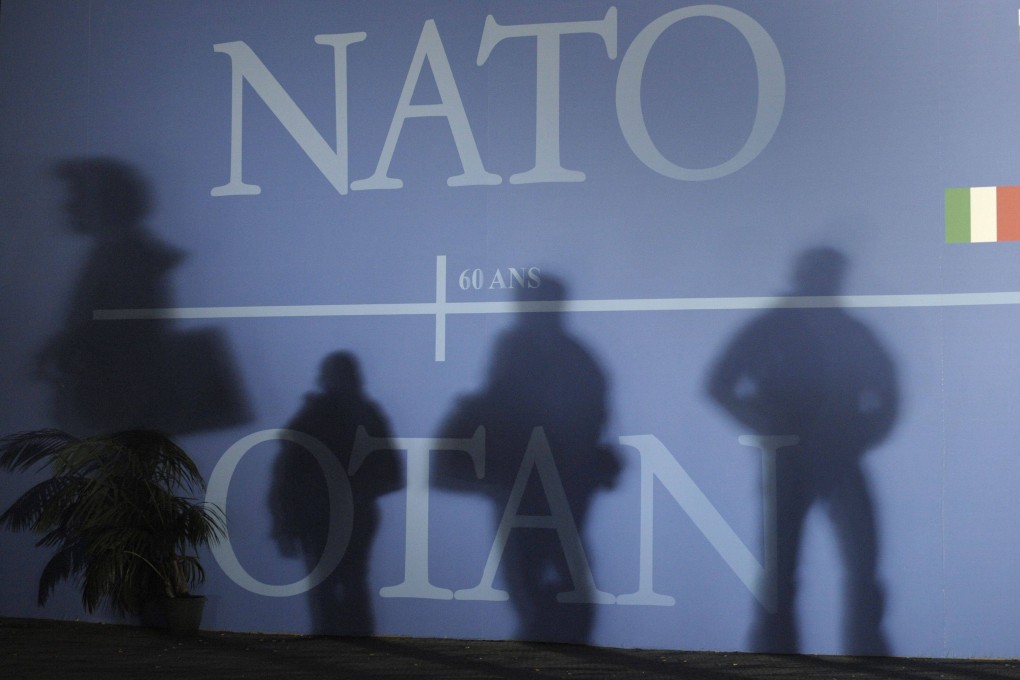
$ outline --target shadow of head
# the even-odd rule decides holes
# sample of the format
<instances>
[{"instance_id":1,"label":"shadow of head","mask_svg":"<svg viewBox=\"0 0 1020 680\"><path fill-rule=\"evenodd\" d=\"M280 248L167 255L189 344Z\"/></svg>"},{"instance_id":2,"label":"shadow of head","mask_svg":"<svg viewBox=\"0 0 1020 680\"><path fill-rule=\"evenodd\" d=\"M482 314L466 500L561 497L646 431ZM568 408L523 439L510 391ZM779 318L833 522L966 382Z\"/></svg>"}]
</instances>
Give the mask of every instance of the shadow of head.
<instances>
[{"instance_id":1,"label":"shadow of head","mask_svg":"<svg viewBox=\"0 0 1020 680\"><path fill-rule=\"evenodd\" d=\"M319 386L323 391L333 393L360 393L362 386L361 372L357 360L352 353L345 351L337 351L326 356L321 363L318 381Z\"/></svg>"},{"instance_id":2,"label":"shadow of head","mask_svg":"<svg viewBox=\"0 0 1020 680\"><path fill-rule=\"evenodd\" d=\"M97 236L116 236L130 230L152 211L152 198L147 183L136 170L122 162L107 158L82 158L62 161L55 168L55 174L65 182L68 193L64 206L74 230L86 234Z\"/></svg>"},{"instance_id":3,"label":"shadow of head","mask_svg":"<svg viewBox=\"0 0 1020 680\"><path fill-rule=\"evenodd\" d=\"M848 261L844 254L833 248L824 246L809 249L800 254L795 263L792 282L796 293L804 295L837 295L841 291L844 279L848 266Z\"/></svg>"}]
</instances>

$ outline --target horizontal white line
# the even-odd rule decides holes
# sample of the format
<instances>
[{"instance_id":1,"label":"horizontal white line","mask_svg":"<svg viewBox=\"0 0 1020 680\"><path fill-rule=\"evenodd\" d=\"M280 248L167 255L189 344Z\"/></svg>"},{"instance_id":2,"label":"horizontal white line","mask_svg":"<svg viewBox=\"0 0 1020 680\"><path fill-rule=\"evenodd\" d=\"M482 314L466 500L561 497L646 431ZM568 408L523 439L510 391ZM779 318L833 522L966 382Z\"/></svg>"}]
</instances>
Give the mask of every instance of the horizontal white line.
<instances>
[{"instance_id":1,"label":"horizontal white line","mask_svg":"<svg viewBox=\"0 0 1020 680\"><path fill-rule=\"evenodd\" d=\"M558 312L694 311L729 310L750 310L772 308L877 308L952 307L1020 304L1020 292L826 296L786 296L574 300L559 301L443 302L324 305L207 307L192 307L141 309L102 309L93 311L93 320L215 319L244 318L434 315L441 314L502 314Z\"/></svg>"},{"instance_id":2,"label":"horizontal white line","mask_svg":"<svg viewBox=\"0 0 1020 680\"><path fill-rule=\"evenodd\" d=\"M93 310L93 320L188 319L249 318L344 316L435 315L437 307L436 303L393 304L308 305L276 306L192 307L140 309L107 309Z\"/></svg>"}]
</instances>

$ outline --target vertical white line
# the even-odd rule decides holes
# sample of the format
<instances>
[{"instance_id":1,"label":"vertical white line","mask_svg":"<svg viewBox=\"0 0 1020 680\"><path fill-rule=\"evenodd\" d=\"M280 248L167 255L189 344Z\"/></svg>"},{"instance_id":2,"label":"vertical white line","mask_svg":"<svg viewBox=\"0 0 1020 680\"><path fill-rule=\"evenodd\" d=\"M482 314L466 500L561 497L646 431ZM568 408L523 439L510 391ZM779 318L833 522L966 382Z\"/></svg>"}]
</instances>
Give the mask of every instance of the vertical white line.
<instances>
[{"instance_id":1,"label":"vertical white line","mask_svg":"<svg viewBox=\"0 0 1020 680\"><path fill-rule=\"evenodd\" d=\"M435 362L445 362L446 314L446 255L438 255L436 259L436 293L435 332Z\"/></svg>"},{"instance_id":2,"label":"vertical white line","mask_svg":"<svg viewBox=\"0 0 1020 680\"><path fill-rule=\"evenodd\" d=\"M778 535L777 464L776 460L777 454L775 449L763 449L762 464L763 529L764 533L763 548L764 583L762 585L765 607L770 612L776 612L779 604L778 581Z\"/></svg>"},{"instance_id":3,"label":"vertical white line","mask_svg":"<svg viewBox=\"0 0 1020 680\"><path fill-rule=\"evenodd\" d=\"M738 441L741 445L757 448L761 453L761 487L763 522L763 577L758 585L757 598L769 612L776 612L778 604L778 535L780 529L778 523L777 453L779 449L797 444L800 439L798 435L743 435L738 437Z\"/></svg>"}]
</instances>

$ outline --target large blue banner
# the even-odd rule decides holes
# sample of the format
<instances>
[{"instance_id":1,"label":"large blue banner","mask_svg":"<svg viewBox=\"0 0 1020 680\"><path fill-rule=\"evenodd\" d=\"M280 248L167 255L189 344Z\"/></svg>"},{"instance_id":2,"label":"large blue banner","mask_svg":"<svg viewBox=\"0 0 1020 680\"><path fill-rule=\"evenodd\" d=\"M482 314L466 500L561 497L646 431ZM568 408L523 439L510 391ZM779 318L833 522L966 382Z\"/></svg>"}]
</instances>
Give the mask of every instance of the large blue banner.
<instances>
[{"instance_id":1,"label":"large blue banner","mask_svg":"<svg viewBox=\"0 0 1020 680\"><path fill-rule=\"evenodd\" d=\"M210 629L566 641L620 647L946 656L1017 656L1019 530L1014 520L1020 422L1015 416L1020 258L1020 44L1017 3L998 0L736 0L704 5L672 0L634 2L155 0L4 1L0 18L1 432L57 426L78 434L151 426L173 434L203 468L210 500L227 512L229 537L204 555ZM30 535L4 532L0 615L79 617L78 594L68 585L40 610L34 587L47 556ZM5 474L0 499L4 508L36 478Z\"/></svg>"}]
</instances>

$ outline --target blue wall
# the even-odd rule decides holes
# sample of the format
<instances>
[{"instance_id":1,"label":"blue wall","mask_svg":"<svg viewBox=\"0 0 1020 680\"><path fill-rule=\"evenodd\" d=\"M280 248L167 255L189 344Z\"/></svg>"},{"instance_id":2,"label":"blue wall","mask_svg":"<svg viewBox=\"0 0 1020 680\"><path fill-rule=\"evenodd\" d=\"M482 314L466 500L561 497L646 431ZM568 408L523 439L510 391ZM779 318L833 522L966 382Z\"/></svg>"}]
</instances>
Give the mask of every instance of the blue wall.
<instances>
[{"instance_id":1,"label":"blue wall","mask_svg":"<svg viewBox=\"0 0 1020 680\"><path fill-rule=\"evenodd\" d=\"M0 432L56 425L83 433L133 426L161 427L177 435L210 480L209 498L227 507L230 539L207 556L207 626L213 629L572 641L622 647L950 656L1018 656L1015 570L1020 544L1014 509L1020 425L1015 413L1020 244L945 242L946 189L1020 185L1020 64L1017 5L996 0L638 2L413 2L395 8L375 2L5 1L0 18L0 287ZM4 532L0 615L69 618L81 615L76 592L67 585L44 610L35 605L34 584L46 556L29 535ZM0 492L4 507L34 480L6 474Z\"/></svg>"}]
</instances>

